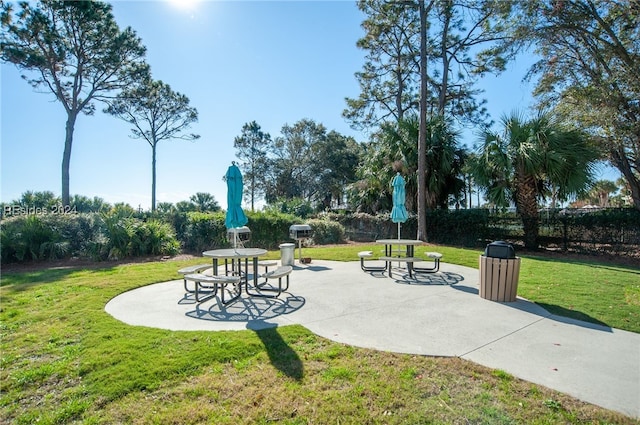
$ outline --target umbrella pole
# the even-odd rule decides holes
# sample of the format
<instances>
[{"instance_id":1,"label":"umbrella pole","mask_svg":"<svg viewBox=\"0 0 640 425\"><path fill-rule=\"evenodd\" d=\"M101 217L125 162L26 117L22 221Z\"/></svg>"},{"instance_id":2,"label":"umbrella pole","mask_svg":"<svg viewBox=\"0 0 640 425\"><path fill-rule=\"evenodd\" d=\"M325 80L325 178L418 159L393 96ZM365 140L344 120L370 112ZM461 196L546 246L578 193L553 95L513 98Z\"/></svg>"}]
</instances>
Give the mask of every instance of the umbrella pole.
<instances>
[{"instance_id":1,"label":"umbrella pole","mask_svg":"<svg viewBox=\"0 0 640 425\"><path fill-rule=\"evenodd\" d=\"M398 222L397 225L398 225L398 229L397 233L398 241L400 240L400 222ZM398 267L400 267L401 262L398 262Z\"/></svg>"}]
</instances>

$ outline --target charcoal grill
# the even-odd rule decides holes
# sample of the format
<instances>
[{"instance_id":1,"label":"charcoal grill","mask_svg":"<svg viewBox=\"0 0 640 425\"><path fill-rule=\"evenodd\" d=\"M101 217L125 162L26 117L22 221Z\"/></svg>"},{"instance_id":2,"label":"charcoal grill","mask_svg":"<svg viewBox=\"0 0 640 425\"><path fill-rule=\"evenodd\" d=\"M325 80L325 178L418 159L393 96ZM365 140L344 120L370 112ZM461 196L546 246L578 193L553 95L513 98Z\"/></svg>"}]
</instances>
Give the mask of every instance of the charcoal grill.
<instances>
[{"instance_id":1,"label":"charcoal grill","mask_svg":"<svg viewBox=\"0 0 640 425\"><path fill-rule=\"evenodd\" d=\"M241 227L233 228L227 230L227 239L233 243L233 247L235 248L239 246L244 248L244 243L250 240L251 231L246 225Z\"/></svg>"},{"instance_id":2,"label":"charcoal grill","mask_svg":"<svg viewBox=\"0 0 640 425\"><path fill-rule=\"evenodd\" d=\"M302 248L301 250L303 240L307 239L311 237L311 226L304 224L297 225L291 225L289 229L289 237L297 241L298 245L299 255L299 261L302 262Z\"/></svg>"}]
</instances>

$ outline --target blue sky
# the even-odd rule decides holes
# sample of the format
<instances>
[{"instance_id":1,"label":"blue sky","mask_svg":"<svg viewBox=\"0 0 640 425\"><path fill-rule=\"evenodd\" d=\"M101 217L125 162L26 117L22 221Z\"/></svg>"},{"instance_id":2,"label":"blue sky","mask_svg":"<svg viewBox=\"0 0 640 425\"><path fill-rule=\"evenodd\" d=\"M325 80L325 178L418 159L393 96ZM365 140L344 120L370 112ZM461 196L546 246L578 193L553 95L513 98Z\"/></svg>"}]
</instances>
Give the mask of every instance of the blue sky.
<instances>
[{"instance_id":1,"label":"blue sky","mask_svg":"<svg viewBox=\"0 0 640 425\"><path fill-rule=\"evenodd\" d=\"M114 15L120 27L131 26L143 40L154 78L169 84L173 90L186 95L199 113L199 121L189 130L202 136L197 141L167 140L157 146L157 200L176 203L198 192L211 192L223 208L226 203L226 186L222 179L235 154L233 142L244 124L254 120L273 136L278 136L283 125L309 118L358 141L366 141L366 135L351 129L341 115L345 106L344 97L358 97L359 89L354 73L361 70L365 53L356 47L356 41L364 34L360 26L363 16L352 1L188 1L181 5L179 1L112 1ZM16 199L26 190L61 192L61 165L66 117L62 105L49 93L37 93L20 77L21 73L15 66L1 63L1 200L6 203ZM70 172L70 192L91 197L98 196L111 203L122 202L149 210L151 202L151 148L145 141L130 138L130 127L123 121L103 113L100 105L94 116L79 116L75 130ZM488 76L481 81L494 120L516 108L525 109L531 102L531 84L520 82L529 62L523 58L498 77Z\"/></svg>"}]
</instances>

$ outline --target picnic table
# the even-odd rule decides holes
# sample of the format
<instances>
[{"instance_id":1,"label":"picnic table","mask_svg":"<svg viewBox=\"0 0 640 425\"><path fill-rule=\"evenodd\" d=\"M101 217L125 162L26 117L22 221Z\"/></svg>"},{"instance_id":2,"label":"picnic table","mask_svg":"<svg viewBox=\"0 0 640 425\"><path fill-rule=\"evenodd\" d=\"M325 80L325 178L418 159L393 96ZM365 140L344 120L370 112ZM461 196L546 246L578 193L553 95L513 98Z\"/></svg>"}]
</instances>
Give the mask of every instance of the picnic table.
<instances>
[{"instance_id":1,"label":"picnic table","mask_svg":"<svg viewBox=\"0 0 640 425\"><path fill-rule=\"evenodd\" d=\"M381 239L376 241L376 243L385 245L385 255L379 258L380 260L385 261L389 276L392 277L392 262L405 263L410 277L413 277L413 262L422 261L414 256L415 246L423 244L423 241L411 239Z\"/></svg>"}]
</instances>

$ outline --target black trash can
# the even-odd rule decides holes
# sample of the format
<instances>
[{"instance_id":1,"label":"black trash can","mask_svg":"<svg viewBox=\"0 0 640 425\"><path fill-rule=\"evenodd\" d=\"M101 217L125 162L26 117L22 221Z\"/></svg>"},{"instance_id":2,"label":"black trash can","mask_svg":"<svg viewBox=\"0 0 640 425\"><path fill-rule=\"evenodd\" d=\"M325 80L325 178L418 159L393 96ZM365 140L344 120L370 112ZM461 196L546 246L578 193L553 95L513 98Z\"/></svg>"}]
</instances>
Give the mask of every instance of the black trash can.
<instances>
[{"instance_id":1,"label":"black trash can","mask_svg":"<svg viewBox=\"0 0 640 425\"><path fill-rule=\"evenodd\" d=\"M520 258L515 256L515 251L512 245L503 241L496 241L487 245L484 254L480 256L479 262L480 280L480 296L485 299L502 302L511 302L516 301L520 266Z\"/></svg>"}]
</instances>

